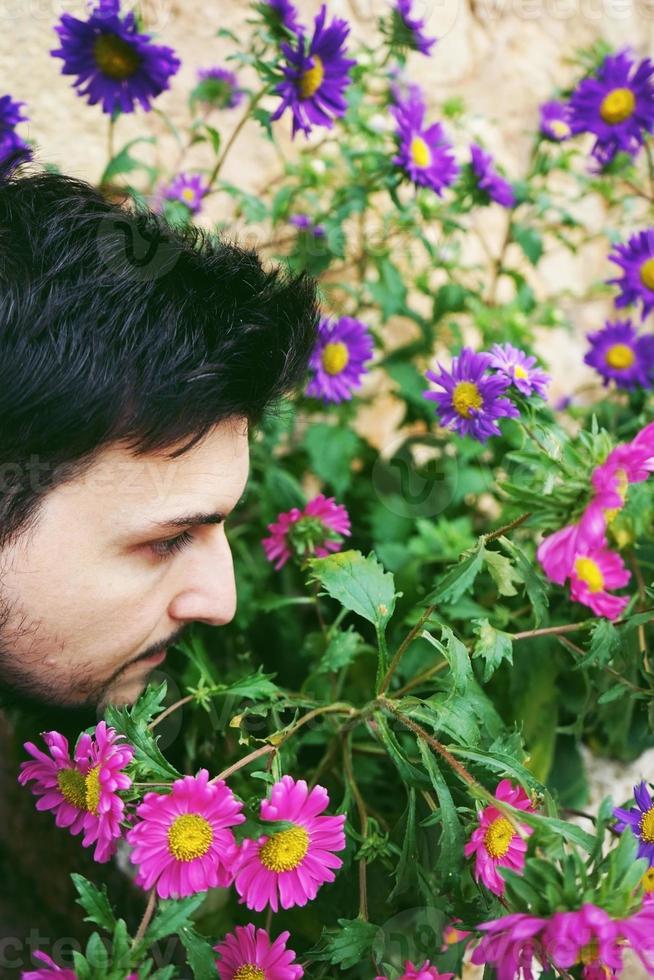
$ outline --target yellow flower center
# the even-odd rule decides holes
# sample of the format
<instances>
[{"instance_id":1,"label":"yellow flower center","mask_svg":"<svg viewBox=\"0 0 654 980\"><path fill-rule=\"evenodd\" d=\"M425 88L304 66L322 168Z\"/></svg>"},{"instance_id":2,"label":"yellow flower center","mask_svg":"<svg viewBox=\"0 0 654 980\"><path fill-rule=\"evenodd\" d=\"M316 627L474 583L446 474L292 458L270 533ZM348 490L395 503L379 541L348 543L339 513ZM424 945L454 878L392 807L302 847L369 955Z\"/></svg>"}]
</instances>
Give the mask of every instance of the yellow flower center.
<instances>
[{"instance_id":1,"label":"yellow flower center","mask_svg":"<svg viewBox=\"0 0 654 980\"><path fill-rule=\"evenodd\" d=\"M322 365L325 371L331 375L336 375L341 373L345 368L349 361L349 351L346 345L342 342L330 342L325 345L322 354Z\"/></svg>"},{"instance_id":2,"label":"yellow flower center","mask_svg":"<svg viewBox=\"0 0 654 980\"><path fill-rule=\"evenodd\" d=\"M483 400L480 392L476 384L464 381L457 384L454 389L452 395L452 401L455 411L461 416L465 418L470 418L472 409L477 410L483 405Z\"/></svg>"},{"instance_id":3,"label":"yellow flower center","mask_svg":"<svg viewBox=\"0 0 654 980\"><path fill-rule=\"evenodd\" d=\"M136 50L128 43L116 35L107 33L99 36L95 41L93 47L94 59L100 70L109 78L120 81L131 77L136 71L140 64L140 58Z\"/></svg>"},{"instance_id":4,"label":"yellow flower center","mask_svg":"<svg viewBox=\"0 0 654 980\"><path fill-rule=\"evenodd\" d=\"M580 579L587 584L589 591L593 593L601 591L604 587L604 578L601 570L595 561L586 557L580 557L575 560L575 572Z\"/></svg>"},{"instance_id":5,"label":"yellow flower center","mask_svg":"<svg viewBox=\"0 0 654 980\"><path fill-rule=\"evenodd\" d=\"M654 867L650 867L644 874L642 878L642 882L643 888L646 893L650 893L654 892Z\"/></svg>"},{"instance_id":6,"label":"yellow flower center","mask_svg":"<svg viewBox=\"0 0 654 980\"><path fill-rule=\"evenodd\" d=\"M72 805L79 809L86 810L86 783L85 778L82 773L75 769L61 769L57 774L57 780L58 786L65 800Z\"/></svg>"},{"instance_id":7,"label":"yellow flower center","mask_svg":"<svg viewBox=\"0 0 654 980\"><path fill-rule=\"evenodd\" d=\"M634 94L631 89L624 87L611 90L603 99L600 106L600 115L605 122L612 125L620 123L629 118L634 112L636 103Z\"/></svg>"},{"instance_id":8,"label":"yellow flower center","mask_svg":"<svg viewBox=\"0 0 654 980\"><path fill-rule=\"evenodd\" d=\"M260 861L269 870L277 872L289 871L298 867L306 855L309 847L309 835L303 827L296 826L275 835L267 840L260 850Z\"/></svg>"},{"instance_id":9,"label":"yellow flower center","mask_svg":"<svg viewBox=\"0 0 654 980\"><path fill-rule=\"evenodd\" d=\"M322 60L318 55L313 54L313 67L305 71L301 76L299 86L300 96L306 99L311 97L317 92L321 85L324 78L324 68Z\"/></svg>"},{"instance_id":10,"label":"yellow flower center","mask_svg":"<svg viewBox=\"0 0 654 980\"><path fill-rule=\"evenodd\" d=\"M640 835L642 839L648 843L654 843L654 805L642 815L640 826Z\"/></svg>"},{"instance_id":11,"label":"yellow flower center","mask_svg":"<svg viewBox=\"0 0 654 980\"><path fill-rule=\"evenodd\" d=\"M514 377L520 379L528 379L529 375L527 370L523 366L519 365L514 365Z\"/></svg>"},{"instance_id":12,"label":"yellow flower center","mask_svg":"<svg viewBox=\"0 0 654 980\"><path fill-rule=\"evenodd\" d=\"M100 796L100 782L99 780L100 766L96 766L89 771L85 778L85 805L87 810L93 814L97 814Z\"/></svg>"},{"instance_id":13,"label":"yellow flower center","mask_svg":"<svg viewBox=\"0 0 654 980\"><path fill-rule=\"evenodd\" d=\"M570 126L562 120L552 120L549 125L553 133L560 138L564 138L570 135L571 131Z\"/></svg>"},{"instance_id":14,"label":"yellow flower center","mask_svg":"<svg viewBox=\"0 0 654 980\"><path fill-rule=\"evenodd\" d=\"M599 941L594 937L589 943L581 947L578 962L587 965L596 961L599 956Z\"/></svg>"},{"instance_id":15,"label":"yellow flower center","mask_svg":"<svg viewBox=\"0 0 654 980\"><path fill-rule=\"evenodd\" d=\"M515 832L509 820L504 817L499 817L492 821L485 833L484 838L484 846L491 857L498 859L503 857L509 849L510 844L515 834Z\"/></svg>"},{"instance_id":16,"label":"yellow flower center","mask_svg":"<svg viewBox=\"0 0 654 980\"><path fill-rule=\"evenodd\" d=\"M635 355L633 349L625 344L618 343L613 345L606 350L605 359L606 363L612 368L620 370L630 367L635 362Z\"/></svg>"},{"instance_id":17,"label":"yellow flower center","mask_svg":"<svg viewBox=\"0 0 654 980\"><path fill-rule=\"evenodd\" d=\"M253 964L247 963L240 966L233 975L233 980L266 980L264 971L255 965Z\"/></svg>"},{"instance_id":18,"label":"yellow flower center","mask_svg":"<svg viewBox=\"0 0 654 980\"><path fill-rule=\"evenodd\" d=\"M168 829L167 835L169 851L179 861L190 861L203 856L208 850L213 840L213 831L209 822L203 817L197 814L183 814L175 819Z\"/></svg>"},{"instance_id":19,"label":"yellow flower center","mask_svg":"<svg viewBox=\"0 0 654 980\"><path fill-rule=\"evenodd\" d=\"M187 188L189 187L183 189L181 193L181 197L188 201L192 203L195 201L195 191L191 188Z\"/></svg>"},{"instance_id":20,"label":"yellow flower center","mask_svg":"<svg viewBox=\"0 0 654 980\"><path fill-rule=\"evenodd\" d=\"M425 140L419 136L415 136L412 140L410 146L410 153L414 163L419 167L423 168L427 167L431 164L432 158L431 152Z\"/></svg>"},{"instance_id":21,"label":"yellow flower center","mask_svg":"<svg viewBox=\"0 0 654 980\"><path fill-rule=\"evenodd\" d=\"M654 290L654 258L650 258L644 262L640 268L640 278L643 285L649 289Z\"/></svg>"}]
</instances>

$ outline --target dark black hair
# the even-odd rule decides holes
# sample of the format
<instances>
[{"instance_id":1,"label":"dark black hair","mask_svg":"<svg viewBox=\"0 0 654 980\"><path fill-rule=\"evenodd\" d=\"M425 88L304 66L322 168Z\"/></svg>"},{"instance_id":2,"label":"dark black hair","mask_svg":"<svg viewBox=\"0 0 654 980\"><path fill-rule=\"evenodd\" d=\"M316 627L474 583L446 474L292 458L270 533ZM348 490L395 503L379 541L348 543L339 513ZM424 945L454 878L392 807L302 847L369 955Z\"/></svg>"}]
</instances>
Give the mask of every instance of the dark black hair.
<instances>
[{"instance_id":1,"label":"dark black hair","mask_svg":"<svg viewBox=\"0 0 654 980\"><path fill-rule=\"evenodd\" d=\"M175 457L186 451L220 422L243 417L253 427L303 380L316 338L319 313L315 281L303 274L291 274L284 266L264 267L256 251L239 247L196 225L172 226L159 214L136 205L119 206L83 180L22 165L0 173L0 545L25 525L48 489L80 473L108 444L120 442L136 455L161 451Z\"/></svg>"}]
</instances>

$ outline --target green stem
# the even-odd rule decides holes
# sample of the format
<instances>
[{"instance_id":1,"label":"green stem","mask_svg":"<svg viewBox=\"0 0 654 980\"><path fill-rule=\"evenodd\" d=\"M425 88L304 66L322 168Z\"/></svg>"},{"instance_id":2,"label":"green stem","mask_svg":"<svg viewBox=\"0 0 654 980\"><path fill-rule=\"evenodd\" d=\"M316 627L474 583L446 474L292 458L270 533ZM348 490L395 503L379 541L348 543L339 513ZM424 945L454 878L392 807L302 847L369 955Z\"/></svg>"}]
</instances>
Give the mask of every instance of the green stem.
<instances>
[{"instance_id":1,"label":"green stem","mask_svg":"<svg viewBox=\"0 0 654 980\"><path fill-rule=\"evenodd\" d=\"M361 835L364 842L367 836L368 822L368 816L365 803L354 776L351 755L351 735L343 736L343 762L345 775L356 804L359 816ZM359 864L359 918L368 922L367 889L367 869L365 859L360 859Z\"/></svg>"},{"instance_id":2,"label":"green stem","mask_svg":"<svg viewBox=\"0 0 654 980\"><path fill-rule=\"evenodd\" d=\"M383 676L377 692L379 696L384 694L397 667L406 650L411 644L421 631L424 624L429 618L435 609L435 604L430 604L424 610L419 619L406 636L398 648L392 660L390 665Z\"/></svg>"},{"instance_id":3,"label":"green stem","mask_svg":"<svg viewBox=\"0 0 654 980\"><path fill-rule=\"evenodd\" d=\"M246 110L236 126L217 161L208 181L208 188L207 193L212 188L220 173L230 150L251 114L253 110L267 93L269 88L264 88L255 96L250 101Z\"/></svg>"}]
</instances>

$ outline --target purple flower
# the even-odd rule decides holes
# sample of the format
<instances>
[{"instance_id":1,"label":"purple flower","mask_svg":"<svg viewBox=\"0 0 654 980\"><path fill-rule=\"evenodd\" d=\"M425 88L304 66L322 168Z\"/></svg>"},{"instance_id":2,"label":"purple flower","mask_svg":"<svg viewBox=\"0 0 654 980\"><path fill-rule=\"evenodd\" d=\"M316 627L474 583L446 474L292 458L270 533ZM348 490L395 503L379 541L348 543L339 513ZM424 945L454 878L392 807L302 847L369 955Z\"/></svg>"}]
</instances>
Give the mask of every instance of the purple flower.
<instances>
[{"instance_id":1,"label":"purple flower","mask_svg":"<svg viewBox=\"0 0 654 980\"><path fill-rule=\"evenodd\" d=\"M615 301L616 307L628 306L641 301L643 306L642 317L646 316L654 306L654 227L631 235L627 243L618 243L608 258L623 269L622 277L608 280L609 283L618 285L622 291Z\"/></svg>"},{"instance_id":2,"label":"purple flower","mask_svg":"<svg viewBox=\"0 0 654 980\"><path fill-rule=\"evenodd\" d=\"M596 138L592 153L601 166L610 163L618 151L622 151L634 155L644 143L644 133L651 132L654 126L654 84L651 77L654 72L654 66L647 57L635 67L635 63L626 50L605 58L596 76L582 80L572 95L570 101L572 130L574 134L585 132L593 133Z\"/></svg>"},{"instance_id":3,"label":"purple flower","mask_svg":"<svg viewBox=\"0 0 654 980\"><path fill-rule=\"evenodd\" d=\"M436 194L441 195L445 187L452 184L458 173L458 166L454 158L452 146L446 138L442 125L437 122L425 128L424 121L425 105L418 93L413 92L409 100L390 108L397 121L397 136L399 140L399 151L392 162L401 167L410 179L417 185L431 188Z\"/></svg>"},{"instance_id":4,"label":"purple flower","mask_svg":"<svg viewBox=\"0 0 654 980\"><path fill-rule=\"evenodd\" d=\"M162 195L163 199L179 201L188 207L192 214L196 214L201 210L202 200L208 189L208 185L201 175L197 174L179 173L163 191Z\"/></svg>"},{"instance_id":5,"label":"purple flower","mask_svg":"<svg viewBox=\"0 0 654 980\"><path fill-rule=\"evenodd\" d=\"M395 45L418 51L429 57L432 47L436 44L437 39L424 34L425 20L417 17L412 17L411 12L413 0L397 0L393 13L393 29L392 40Z\"/></svg>"},{"instance_id":6,"label":"purple flower","mask_svg":"<svg viewBox=\"0 0 654 980\"><path fill-rule=\"evenodd\" d=\"M584 356L584 361L596 370L602 377L605 386L613 379L619 388L651 387L651 374L654 367L654 336L638 336L630 320L625 321L607 322L604 329L586 335L593 348Z\"/></svg>"},{"instance_id":7,"label":"purple flower","mask_svg":"<svg viewBox=\"0 0 654 980\"><path fill-rule=\"evenodd\" d=\"M540 106L540 133L551 141L560 142L570 137L572 132L570 118L570 108L568 104L556 101L548 101Z\"/></svg>"},{"instance_id":8,"label":"purple flower","mask_svg":"<svg viewBox=\"0 0 654 980\"><path fill-rule=\"evenodd\" d=\"M319 224L315 224L309 216L303 213L295 213L289 217L289 222L301 231L311 235L317 238L321 238L325 236L325 228Z\"/></svg>"},{"instance_id":9,"label":"purple flower","mask_svg":"<svg viewBox=\"0 0 654 980\"><path fill-rule=\"evenodd\" d=\"M650 866L654 865L654 802L649 793L645 781L641 781L634 789L634 796L637 807L628 809L620 808L614 808L613 813L617 820L615 829L622 833L629 827L639 841L638 858L647 858Z\"/></svg>"},{"instance_id":10,"label":"purple flower","mask_svg":"<svg viewBox=\"0 0 654 980\"><path fill-rule=\"evenodd\" d=\"M264 7L268 13L272 14L278 24L291 33L297 33L301 31L301 26L298 20L298 15L297 11L290 0L267 0Z\"/></svg>"},{"instance_id":11,"label":"purple flower","mask_svg":"<svg viewBox=\"0 0 654 980\"><path fill-rule=\"evenodd\" d=\"M361 386L361 379L365 371L365 363L372 358L373 350L373 340L365 325L361 321L345 315L336 321L323 317L320 322L318 340L310 359L310 369L314 372L305 391L307 395L323 399L328 402L340 402L352 398L353 390Z\"/></svg>"},{"instance_id":12,"label":"purple flower","mask_svg":"<svg viewBox=\"0 0 654 980\"><path fill-rule=\"evenodd\" d=\"M471 168L477 182L477 187L491 200L507 208L513 207L515 203L515 196L512 186L495 169L492 156L476 144L471 144Z\"/></svg>"},{"instance_id":13,"label":"purple flower","mask_svg":"<svg viewBox=\"0 0 654 980\"><path fill-rule=\"evenodd\" d=\"M426 377L442 388L443 392L425 391L424 397L436 402L438 414L442 425L483 442L492 436L501 435L496 420L503 417L519 418L519 411L509 399L500 397L510 385L509 379L498 375L489 375L485 372L490 365L491 357L488 353L476 353L464 346L459 356L454 358L449 372L439 363L440 374L430 371L426 371Z\"/></svg>"},{"instance_id":14,"label":"purple flower","mask_svg":"<svg viewBox=\"0 0 654 980\"><path fill-rule=\"evenodd\" d=\"M12 157L13 164L25 161L31 157L31 149L15 131L15 126L22 122L27 121L27 117L22 114L22 108L26 103L13 100L10 95L0 96L0 164Z\"/></svg>"},{"instance_id":15,"label":"purple flower","mask_svg":"<svg viewBox=\"0 0 654 980\"><path fill-rule=\"evenodd\" d=\"M55 27L62 45L49 53L64 60L62 73L76 75L75 85L80 96L88 96L88 103L93 105L101 101L103 112L110 114L117 110L127 113L133 111L137 100L145 111L151 110L150 100L169 87L169 78L178 71L181 63L171 48L153 44L149 35L138 32L135 16L131 11L120 17L118 3L106 1L90 15L89 20L81 20L66 13L62 15L60 24Z\"/></svg>"},{"instance_id":16,"label":"purple flower","mask_svg":"<svg viewBox=\"0 0 654 980\"><path fill-rule=\"evenodd\" d=\"M219 66L215 66L205 69L199 69L197 75L199 83L193 94L193 98L221 109L235 108L242 102L245 94L243 89L239 87L238 80L236 74L230 70Z\"/></svg>"},{"instance_id":17,"label":"purple flower","mask_svg":"<svg viewBox=\"0 0 654 980\"><path fill-rule=\"evenodd\" d=\"M292 132L293 138L300 129L308 135L314 125L332 127L334 118L344 115L347 105L343 94L350 81L347 74L356 61L344 57L345 41L350 29L346 21L336 18L325 28L326 6L324 3L315 19L314 34L307 51L304 34L301 30L294 46L285 42L280 45L287 62L283 70L284 80L276 86L276 91L282 98L281 103L271 117L273 121L279 118L288 107L292 112Z\"/></svg>"},{"instance_id":18,"label":"purple flower","mask_svg":"<svg viewBox=\"0 0 654 980\"><path fill-rule=\"evenodd\" d=\"M491 360L489 366L496 370L524 395L529 396L534 393L545 400L547 396L547 387L550 379L548 375L539 368L534 368L536 361L535 356L528 356L525 352L514 347L509 342L502 345L494 344L490 351Z\"/></svg>"}]
</instances>

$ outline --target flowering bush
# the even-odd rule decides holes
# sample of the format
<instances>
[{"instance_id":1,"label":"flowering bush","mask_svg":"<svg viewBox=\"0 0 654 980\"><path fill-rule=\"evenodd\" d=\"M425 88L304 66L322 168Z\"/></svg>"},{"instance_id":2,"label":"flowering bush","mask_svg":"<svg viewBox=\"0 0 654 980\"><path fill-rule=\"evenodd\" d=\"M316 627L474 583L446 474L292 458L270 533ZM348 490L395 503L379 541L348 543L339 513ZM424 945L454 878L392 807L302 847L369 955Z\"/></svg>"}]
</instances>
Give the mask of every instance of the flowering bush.
<instances>
[{"instance_id":1,"label":"flowering bush","mask_svg":"<svg viewBox=\"0 0 654 980\"><path fill-rule=\"evenodd\" d=\"M605 800L597 815L580 811L588 796L580 743L624 760L652 744L651 589L654 454L653 383L654 230L648 208L654 198L650 138L654 124L654 67L648 59L599 47L579 56L576 84L542 105L526 173L507 176L480 142L466 108L457 98L435 109L411 77L414 59L442 56L446 48L405 0L399 0L380 16L379 37L355 48L348 23L322 6L312 25L286 0L255 3L248 38L234 44L229 66L201 68L189 97L190 130L173 173L138 160L130 142L109 159L99 186L184 224L205 215L210 194L232 203L231 216L216 228L265 229L262 251L320 278L325 309L305 391L268 418L253 442L249 491L231 527L240 591L237 618L217 636L199 627L173 653L169 677L183 693L175 699L154 682L133 707L116 706L72 748L58 732L42 733L47 752L30 742L19 778L62 829L78 835L101 863L123 848L146 904L141 925L128 927L106 894L76 874L80 905L98 930L70 964L56 964L44 950L29 977L164 978L189 975L151 958L154 943L175 936L195 978L294 980L299 977L435 978L461 975L463 955L494 968L500 980L538 974L597 978L620 972L629 948L654 975L654 804L646 779L634 789L635 802ZM99 0L86 19L63 14L52 53L95 113L105 113L114 147L123 113L149 113L159 93L175 84L180 59L117 0ZM591 195L604 206L605 280L585 285L618 309L588 334L585 363L594 380L572 387L557 363L567 320L565 297L540 290L535 270L554 243L576 253L590 237L576 203ZM277 175L257 195L221 179L224 162L250 117L276 147L289 131L294 139ZM13 92L0 98L0 154L20 162L36 151L21 135L25 108ZM362 420L392 405L397 417L390 443L382 446ZM193 168L186 155L198 143L216 155L211 168ZM488 211L504 230L496 249L481 228ZM184 714L177 737L159 739ZM550 374L564 397L549 395Z\"/></svg>"}]
</instances>

